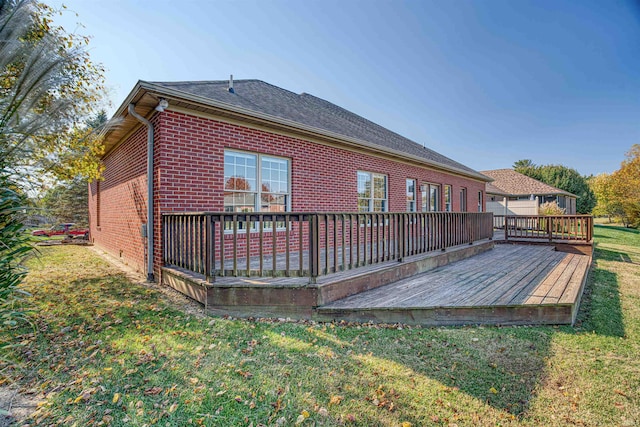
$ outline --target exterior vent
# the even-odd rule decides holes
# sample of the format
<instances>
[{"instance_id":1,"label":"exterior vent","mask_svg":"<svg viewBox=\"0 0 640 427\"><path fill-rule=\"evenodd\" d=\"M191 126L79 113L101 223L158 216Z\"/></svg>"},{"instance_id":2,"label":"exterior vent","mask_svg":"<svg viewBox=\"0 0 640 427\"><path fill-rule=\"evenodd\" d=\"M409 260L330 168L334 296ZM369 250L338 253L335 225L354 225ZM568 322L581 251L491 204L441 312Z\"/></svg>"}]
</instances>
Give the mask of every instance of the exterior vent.
<instances>
[{"instance_id":1,"label":"exterior vent","mask_svg":"<svg viewBox=\"0 0 640 427\"><path fill-rule=\"evenodd\" d=\"M230 75L228 90L231 93L235 93L233 85L233 75Z\"/></svg>"}]
</instances>

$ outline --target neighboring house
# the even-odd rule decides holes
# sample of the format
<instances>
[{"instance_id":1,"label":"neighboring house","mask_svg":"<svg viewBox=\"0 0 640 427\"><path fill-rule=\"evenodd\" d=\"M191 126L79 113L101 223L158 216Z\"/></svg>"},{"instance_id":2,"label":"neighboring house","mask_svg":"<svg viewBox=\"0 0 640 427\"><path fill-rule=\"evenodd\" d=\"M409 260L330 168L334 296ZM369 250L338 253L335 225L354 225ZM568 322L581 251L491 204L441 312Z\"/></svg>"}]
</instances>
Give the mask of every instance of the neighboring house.
<instances>
[{"instance_id":1,"label":"neighboring house","mask_svg":"<svg viewBox=\"0 0 640 427\"><path fill-rule=\"evenodd\" d=\"M493 182L486 184L487 204L487 210L497 215L537 215L539 206L547 202L556 202L560 208L565 209L565 214L576 215L576 202L577 196L573 194L549 185L510 169L498 169L494 170L482 171L481 173L493 179Z\"/></svg>"},{"instance_id":2,"label":"neighboring house","mask_svg":"<svg viewBox=\"0 0 640 427\"><path fill-rule=\"evenodd\" d=\"M162 251L160 218L162 213L210 211L216 212L291 211L295 212L418 211L485 211L485 184L489 179L476 171L329 102L305 93L297 94L258 80L191 82L138 82L113 117L121 124L105 133L104 180L91 182L89 189L90 235L95 244L151 276L159 271ZM147 261L146 223L151 215L153 219L154 262ZM154 132L150 132L141 120L152 124ZM148 194L153 194L153 204L148 206ZM147 178L150 171L153 177L150 189Z\"/></svg>"}]
</instances>

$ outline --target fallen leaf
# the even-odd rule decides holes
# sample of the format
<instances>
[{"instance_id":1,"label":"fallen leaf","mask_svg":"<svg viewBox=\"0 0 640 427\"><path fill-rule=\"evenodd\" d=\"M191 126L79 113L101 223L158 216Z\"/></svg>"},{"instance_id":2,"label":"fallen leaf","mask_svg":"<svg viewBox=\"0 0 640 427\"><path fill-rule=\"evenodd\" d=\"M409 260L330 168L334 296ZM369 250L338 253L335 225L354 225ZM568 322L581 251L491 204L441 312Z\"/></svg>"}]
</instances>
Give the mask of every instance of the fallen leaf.
<instances>
[{"instance_id":1,"label":"fallen leaf","mask_svg":"<svg viewBox=\"0 0 640 427\"><path fill-rule=\"evenodd\" d=\"M118 403L119 399L120 399L121 395L120 393L115 393L113 396L112 403L114 404Z\"/></svg>"},{"instance_id":2,"label":"fallen leaf","mask_svg":"<svg viewBox=\"0 0 640 427\"><path fill-rule=\"evenodd\" d=\"M144 391L144 394L147 395L156 395L162 392L163 389L160 387L154 386L156 387L149 388Z\"/></svg>"},{"instance_id":3,"label":"fallen leaf","mask_svg":"<svg viewBox=\"0 0 640 427\"><path fill-rule=\"evenodd\" d=\"M336 396L331 396L329 403L329 405L339 405L343 399L343 396L339 396L335 395Z\"/></svg>"},{"instance_id":4,"label":"fallen leaf","mask_svg":"<svg viewBox=\"0 0 640 427\"><path fill-rule=\"evenodd\" d=\"M496 394L499 392L493 387L492 386L489 390L491 393Z\"/></svg>"}]
</instances>

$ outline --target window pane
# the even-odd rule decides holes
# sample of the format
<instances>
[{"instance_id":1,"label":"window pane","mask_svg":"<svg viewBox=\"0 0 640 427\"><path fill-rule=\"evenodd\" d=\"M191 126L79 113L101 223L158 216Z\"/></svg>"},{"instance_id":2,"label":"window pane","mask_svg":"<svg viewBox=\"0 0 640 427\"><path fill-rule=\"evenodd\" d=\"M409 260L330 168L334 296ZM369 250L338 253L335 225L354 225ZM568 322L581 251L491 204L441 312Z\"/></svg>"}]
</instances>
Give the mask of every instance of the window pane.
<instances>
[{"instance_id":1,"label":"window pane","mask_svg":"<svg viewBox=\"0 0 640 427\"><path fill-rule=\"evenodd\" d=\"M288 166L289 161L286 159L281 159L263 156L261 160L261 187L263 192L269 192L288 193L289 189Z\"/></svg>"},{"instance_id":2,"label":"window pane","mask_svg":"<svg viewBox=\"0 0 640 427\"><path fill-rule=\"evenodd\" d=\"M430 194L430 211L439 211L440 209L440 204L439 206L440 201L439 186L435 185L431 185L429 186Z\"/></svg>"},{"instance_id":3,"label":"window pane","mask_svg":"<svg viewBox=\"0 0 640 427\"><path fill-rule=\"evenodd\" d=\"M373 211L376 212L386 212L386 200L374 200L373 205Z\"/></svg>"},{"instance_id":4,"label":"window pane","mask_svg":"<svg viewBox=\"0 0 640 427\"><path fill-rule=\"evenodd\" d=\"M358 199L358 211L361 212L369 212L369 199Z\"/></svg>"},{"instance_id":5,"label":"window pane","mask_svg":"<svg viewBox=\"0 0 640 427\"><path fill-rule=\"evenodd\" d=\"M416 196L415 189L415 180L411 180L410 179L406 180L406 189L407 207L407 211L412 212L416 211L415 210L415 200Z\"/></svg>"},{"instance_id":6,"label":"window pane","mask_svg":"<svg viewBox=\"0 0 640 427\"><path fill-rule=\"evenodd\" d=\"M450 212L452 211L452 188L450 185L446 185L445 188L445 192L444 196L445 200L445 211Z\"/></svg>"},{"instance_id":7,"label":"window pane","mask_svg":"<svg viewBox=\"0 0 640 427\"><path fill-rule=\"evenodd\" d=\"M386 199L386 176L374 175L374 196L372 196L376 199Z\"/></svg>"},{"instance_id":8,"label":"window pane","mask_svg":"<svg viewBox=\"0 0 640 427\"><path fill-rule=\"evenodd\" d=\"M357 176L358 194L358 198L366 198L370 197L371 191L371 178L369 173L358 172Z\"/></svg>"},{"instance_id":9,"label":"window pane","mask_svg":"<svg viewBox=\"0 0 640 427\"><path fill-rule=\"evenodd\" d=\"M255 193L224 191L224 208L225 212L251 212L255 211Z\"/></svg>"},{"instance_id":10,"label":"window pane","mask_svg":"<svg viewBox=\"0 0 640 427\"><path fill-rule=\"evenodd\" d=\"M256 171L255 165L256 159L255 155L226 151L224 157L225 161L224 168L224 187L226 190L249 191L256 191L255 181Z\"/></svg>"},{"instance_id":11,"label":"window pane","mask_svg":"<svg viewBox=\"0 0 640 427\"><path fill-rule=\"evenodd\" d=\"M268 193L263 193L261 197L261 211L266 212L285 212L287 205L287 195Z\"/></svg>"}]
</instances>

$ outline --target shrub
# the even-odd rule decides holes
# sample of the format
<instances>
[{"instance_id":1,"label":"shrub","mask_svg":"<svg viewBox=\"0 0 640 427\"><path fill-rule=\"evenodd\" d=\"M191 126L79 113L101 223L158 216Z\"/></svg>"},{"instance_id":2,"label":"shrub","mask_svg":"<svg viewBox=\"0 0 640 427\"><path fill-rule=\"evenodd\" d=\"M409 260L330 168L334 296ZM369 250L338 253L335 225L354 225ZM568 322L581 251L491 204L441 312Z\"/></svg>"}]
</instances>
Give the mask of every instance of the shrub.
<instances>
[{"instance_id":1,"label":"shrub","mask_svg":"<svg viewBox=\"0 0 640 427\"><path fill-rule=\"evenodd\" d=\"M23 300L29 294L18 287L27 271L21 263L32 253L33 249L31 245L29 236L24 232L23 225L20 220L24 199L7 176L0 173L0 327L7 329L13 327L21 320L28 321ZM0 343L1 348L4 343Z\"/></svg>"},{"instance_id":2,"label":"shrub","mask_svg":"<svg viewBox=\"0 0 640 427\"><path fill-rule=\"evenodd\" d=\"M540 215L549 216L564 215L566 211L564 208L560 208L555 201L550 202L546 202L540 205L539 212Z\"/></svg>"}]
</instances>

